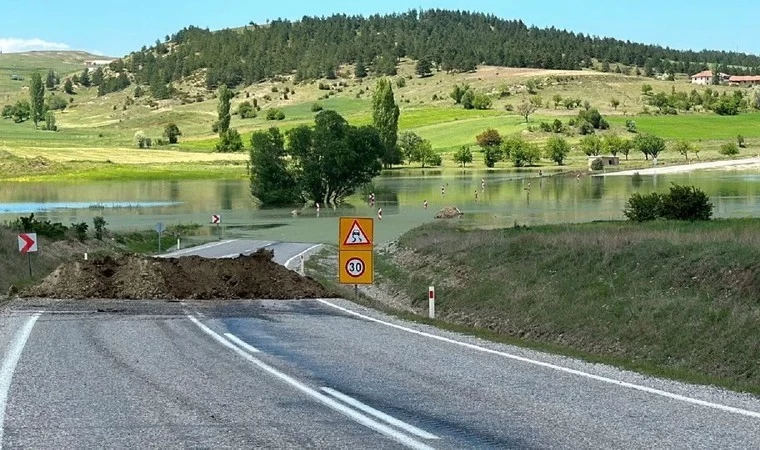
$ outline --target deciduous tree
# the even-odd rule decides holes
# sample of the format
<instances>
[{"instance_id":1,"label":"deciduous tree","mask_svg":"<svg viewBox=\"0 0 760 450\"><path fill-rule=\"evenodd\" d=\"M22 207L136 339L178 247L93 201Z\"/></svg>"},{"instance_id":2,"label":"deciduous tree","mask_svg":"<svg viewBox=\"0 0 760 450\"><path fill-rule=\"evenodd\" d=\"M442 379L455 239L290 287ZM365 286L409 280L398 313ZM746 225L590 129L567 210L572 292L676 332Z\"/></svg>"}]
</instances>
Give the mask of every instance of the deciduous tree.
<instances>
[{"instance_id":1,"label":"deciduous tree","mask_svg":"<svg viewBox=\"0 0 760 450\"><path fill-rule=\"evenodd\" d=\"M386 78L381 78L377 83L372 99L372 110L373 124L379 135L385 151L381 159L385 167L390 167L394 164L398 164L402 162L402 156L397 144L398 121L399 115L399 108L395 101L390 80Z\"/></svg>"},{"instance_id":2,"label":"deciduous tree","mask_svg":"<svg viewBox=\"0 0 760 450\"><path fill-rule=\"evenodd\" d=\"M217 128L220 137L228 131L231 120L230 109L230 102L234 95L232 91L223 83L217 90L218 106L217 110L218 114Z\"/></svg>"},{"instance_id":3,"label":"deciduous tree","mask_svg":"<svg viewBox=\"0 0 760 450\"><path fill-rule=\"evenodd\" d=\"M553 136L546 141L545 148L545 152L544 156L562 166L564 160L570 152L570 146L564 138L557 136Z\"/></svg>"},{"instance_id":4,"label":"deciduous tree","mask_svg":"<svg viewBox=\"0 0 760 450\"><path fill-rule=\"evenodd\" d=\"M465 167L467 163L472 163L473 159L473 155L471 150L469 146L465 145L462 146L454 153L453 158L455 162L459 163L463 167Z\"/></svg>"},{"instance_id":5,"label":"deciduous tree","mask_svg":"<svg viewBox=\"0 0 760 450\"><path fill-rule=\"evenodd\" d=\"M36 129L39 122L44 120L45 115L44 98L45 88L42 81L41 76L38 72L34 72L31 77L30 88L30 103L31 107L30 114L32 120L34 123Z\"/></svg>"},{"instance_id":6,"label":"deciduous tree","mask_svg":"<svg viewBox=\"0 0 760 450\"><path fill-rule=\"evenodd\" d=\"M281 205L294 203L299 200L300 196L299 188L297 184L292 170L289 166L284 137L275 126L268 130L254 132L251 137L250 164L251 168L250 187L252 195L266 205Z\"/></svg>"},{"instance_id":7,"label":"deciduous tree","mask_svg":"<svg viewBox=\"0 0 760 450\"><path fill-rule=\"evenodd\" d=\"M535 105L529 102L524 101L516 107L517 112L524 118L526 123L529 121L529 116L534 113L536 109Z\"/></svg>"},{"instance_id":8,"label":"deciduous tree","mask_svg":"<svg viewBox=\"0 0 760 450\"><path fill-rule=\"evenodd\" d=\"M178 141L178 139L182 134L178 126L174 123L170 123L165 126L164 131L164 136L170 144L176 144Z\"/></svg>"}]
</instances>

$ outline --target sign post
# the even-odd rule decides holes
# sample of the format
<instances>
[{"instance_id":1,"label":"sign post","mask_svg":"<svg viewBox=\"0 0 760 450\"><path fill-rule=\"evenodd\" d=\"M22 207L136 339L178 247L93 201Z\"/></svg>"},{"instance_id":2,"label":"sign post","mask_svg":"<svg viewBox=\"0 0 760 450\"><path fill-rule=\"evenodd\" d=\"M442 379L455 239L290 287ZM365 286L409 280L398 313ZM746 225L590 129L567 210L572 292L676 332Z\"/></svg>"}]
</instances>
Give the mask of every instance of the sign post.
<instances>
[{"instance_id":1,"label":"sign post","mask_svg":"<svg viewBox=\"0 0 760 450\"><path fill-rule=\"evenodd\" d=\"M341 217L339 224L339 284L353 284L358 293L358 284L372 284L374 280L373 254L374 244L374 220L370 218Z\"/></svg>"},{"instance_id":2,"label":"sign post","mask_svg":"<svg viewBox=\"0 0 760 450\"><path fill-rule=\"evenodd\" d=\"M222 239L221 232L220 224L221 222L221 216L218 214L213 214L211 217L211 222L212 224L216 224L218 233L218 239L220 240Z\"/></svg>"},{"instance_id":3,"label":"sign post","mask_svg":"<svg viewBox=\"0 0 760 450\"><path fill-rule=\"evenodd\" d=\"M160 254L162 250L161 241L162 232L164 231L164 227L163 223L160 222L156 224L155 229L155 230L158 234L158 253Z\"/></svg>"},{"instance_id":4,"label":"sign post","mask_svg":"<svg viewBox=\"0 0 760 450\"><path fill-rule=\"evenodd\" d=\"M22 255L27 254L29 270L30 280L33 276L31 260L31 253L38 251L37 237L36 233L23 233L18 235L18 243L19 251Z\"/></svg>"}]
</instances>

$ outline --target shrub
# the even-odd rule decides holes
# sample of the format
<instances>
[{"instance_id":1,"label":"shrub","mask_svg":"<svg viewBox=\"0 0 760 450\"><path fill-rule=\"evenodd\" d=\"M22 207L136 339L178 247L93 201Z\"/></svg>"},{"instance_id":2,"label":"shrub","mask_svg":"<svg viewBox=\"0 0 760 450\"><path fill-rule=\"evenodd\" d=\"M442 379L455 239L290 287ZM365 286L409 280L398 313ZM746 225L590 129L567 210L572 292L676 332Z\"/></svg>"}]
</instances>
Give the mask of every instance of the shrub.
<instances>
[{"instance_id":1,"label":"shrub","mask_svg":"<svg viewBox=\"0 0 760 450\"><path fill-rule=\"evenodd\" d=\"M252 103L248 101L244 101L239 104L237 111L241 118L241 119L256 118L256 112L254 107Z\"/></svg>"},{"instance_id":2,"label":"shrub","mask_svg":"<svg viewBox=\"0 0 760 450\"><path fill-rule=\"evenodd\" d=\"M485 110L490 108L492 104L492 100L486 95L481 93L477 93L474 97L472 101L472 106L476 109L481 110Z\"/></svg>"},{"instance_id":3,"label":"shrub","mask_svg":"<svg viewBox=\"0 0 760 450\"><path fill-rule=\"evenodd\" d=\"M737 143L740 148L745 148L746 146L745 139L743 135L738 135L737 138Z\"/></svg>"},{"instance_id":4,"label":"shrub","mask_svg":"<svg viewBox=\"0 0 760 450\"><path fill-rule=\"evenodd\" d=\"M562 133L564 130L564 126L561 120L559 119L554 119L554 120L551 127L551 131L555 133Z\"/></svg>"},{"instance_id":5,"label":"shrub","mask_svg":"<svg viewBox=\"0 0 760 450\"><path fill-rule=\"evenodd\" d=\"M147 148L150 146L149 142L149 138L146 137L143 131L137 131L134 136L134 142L137 148L144 149L142 148Z\"/></svg>"},{"instance_id":6,"label":"shrub","mask_svg":"<svg viewBox=\"0 0 760 450\"><path fill-rule=\"evenodd\" d=\"M577 122L579 130L580 135L586 135L593 134L594 132L594 128L592 124L585 120L580 120L582 121Z\"/></svg>"},{"instance_id":7,"label":"shrub","mask_svg":"<svg viewBox=\"0 0 760 450\"><path fill-rule=\"evenodd\" d=\"M637 133L637 129L636 122L633 120L629 119L628 121L627 119L625 126L627 131L631 133Z\"/></svg>"},{"instance_id":8,"label":"shrub","mask_svg":"<svg viewBox=\"0 0 760 450\"><path fill-rule=\"evenodd\" d=\"M88 225L85 221L80 223L72 223L71 228L77 240L81 242L85 241L87 237L87 233Z\"/></svg>"},{"instance_id":9,"label":"shrub","mask_svg":"<svg viewBox=\"0 0 760 450\"><path fill-rule=\"evenodd\" d=\"M730 156L738 155L739 154L739 150L737 144L732 142L722 144L720 148L719 153L723 155Z\"/></svg>"},{"instance_id":10,"label":"shrub","mask_svg":"<svg viewBox=\"0 0 760 450\"><path fill-rule=\"evenodd\" d=\"M317 103L313 103L311 106L311 111L314 112L318 112L323 110L323 106L321 104Z\"/></svg>"},{"instance_id":11,"label":"shrub","mask_svg":"<svg viewBox=\"0 0 760 450\"><path fill-rule=\"evenodd\" d=\"M590 166L591 170L596 171L603 170L604 166L603 161L599 158L592 161Z\"/></svg>"},{"instance_id":12,"label":"shrub","mask_svg":"<svg viewBox=\"0 0 760 450\"><path fill-rule=\"evenodd\" d=\"M266 114L266 119L269 120L283 120L285 117L284 113L281 110L272 108L274 109L269 109Z\"/></svg>"},{"instance_id":13,"label":"shrub","mask_svg":"<svg viewBox=\"0 0 760 450\"><path fill-rule=\"evenodd\" d=\"M514 107L513 105L508 103L509 104L505 104L504 107L505 110L510 112L514 111Z\"/></svg>"},{"instance_id":14,"label":"shrub","mask_svg":"<svg viewBox=\"0 0 760 450\"><path fill-rule=\"evenodd\" d=\"M440 154L432 154L434 155L430 155L426 162L431 166L440 166L442 163L442 158Z\"/></svg>"},{"instance_id":15,"label":"shrub","mask_svg":"<svg viewBox=\"0 0 760 450\"><path fill-rule=\"evenodd\" d=\"M645 194L635 193L631 195L626 203L623 213L629 220L640 222L656 220L660 215L660 210L662 202L662 194L656 193Z\"/></svg>"},{"instance_id":16,"label":"shrub","mask_svg":"<svg viewBox=\"0 0 760 450\"><path fill-rule=\"evenodd\" d=\"M552 132L552 128L550 124L542 121L542 122L539 123L539 129L544 132Z\"/></svg>"},{"instance_id":17,"label":"shrub","mask_svg":"<svg viewBox=\"0 0 760 450\"><path fill-rule=\"evenodd\" d=\"M628 219L641 222L662 218L669 220L686 220L690 221L703 220L711 220L713 206L705 192L693 186L681 186L674 183L667 194L652 193L645 195L635 193L629 199L623 212Z\"/></svg>"},{"instance_id":18,"label":"shrub","mask_svg":"<svg viewBox=\"0 0 760 450\"><path fill-rule=\"evenodd\" d=\"M662 217L669 220L686 220L690 221L701 220L709 220L712 214L713 205L709 202L709 198L705 192L694 186L681 186L674 183L670 188L670 192L662 197L659 211Z\"/></svg>"},{"instance_id":19,"label":"shrub","mask_svg":"<svg viewBox=\"0 0 760 450\"><path fill-rule=\"evenodd\" d=\"M241 151L243 147L242 139L236 129L230 128L224 133L220 137L220 139L215 146L215 152L234 152Z\"/></svg>"},{"instance_id":20,"label":"shrub","mask_svg":"<svg viewBox=\"0 0 760 450\"><path fill-rule=\"evenodd\" d=\"M398 88L402 88L406 86L406 80L402 77L400 77L396 79L396 84Z\"/></svg>"},{"instance_id":21,"label":"shrub","mask_svg":"<svg viewBox=\"0 0 760 450\"><path fill-rule=\"evenodd\" d=\"M36 233L42 236L57 240L65 239L65 234L68 228L60 222L53 223L48 220L40 221L35 218L33 212L27 217L20 217L9 224L10 228L17 231L30 233Z\"/></svg>"},{"instance_id":22,"label":"shrub","mask_svg":"<svg viewBox=\"0 0 760 450\"><path fill-rule=\"evenodd\" d=\"M104 234L107 230L106 229L107 221L101 216L94 216L93 219L93 224L95 232L95 238L102 241Z\"/></svg>"}]
</instances>

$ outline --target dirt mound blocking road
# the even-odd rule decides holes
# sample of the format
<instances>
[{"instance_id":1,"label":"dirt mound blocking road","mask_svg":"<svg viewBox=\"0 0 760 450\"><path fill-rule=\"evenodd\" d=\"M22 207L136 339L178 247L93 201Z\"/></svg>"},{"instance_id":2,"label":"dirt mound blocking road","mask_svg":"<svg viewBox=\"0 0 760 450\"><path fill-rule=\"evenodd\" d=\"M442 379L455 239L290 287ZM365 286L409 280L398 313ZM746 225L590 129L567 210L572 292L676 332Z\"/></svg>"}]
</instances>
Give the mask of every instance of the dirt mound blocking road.
<instances>
[{"instance_id":1,"label":"dirt mound blocking road","mask_svg":"<svg viewBox=\"0 0 760 450\"><path fill-rule=\"evenodd\" d=\"M108 256L63 264L38 285L25 290L21 295L27 297L40 297L74 299L98 298L121 299L290 299L335 297L312 278L303 277L273 261L273 252L262 249L251 255L230 259L209 259L193 256L178 258L152 258L133 255Z\"/></svg>"}]
</instances>

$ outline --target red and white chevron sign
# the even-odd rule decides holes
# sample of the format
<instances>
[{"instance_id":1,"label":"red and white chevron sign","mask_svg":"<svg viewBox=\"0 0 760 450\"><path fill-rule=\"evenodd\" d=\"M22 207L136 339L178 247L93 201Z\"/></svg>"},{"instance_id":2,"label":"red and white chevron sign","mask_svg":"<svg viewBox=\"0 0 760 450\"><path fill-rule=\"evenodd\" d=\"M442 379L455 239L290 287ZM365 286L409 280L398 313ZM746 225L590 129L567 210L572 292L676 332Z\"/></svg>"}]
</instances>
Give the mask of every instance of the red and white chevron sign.
<instances>
[{"instance_id":1,"label":"red and white chevron sign","mask_svg":"<svg viewBox=\"0 0 760 450\"><path fill-rule=\"evenodd\" d=\"M21 254L25 254L31 252L38 252L37 237L36 233L24 233L18 235L19 250Z\"/></svg>"}]
</instances>

